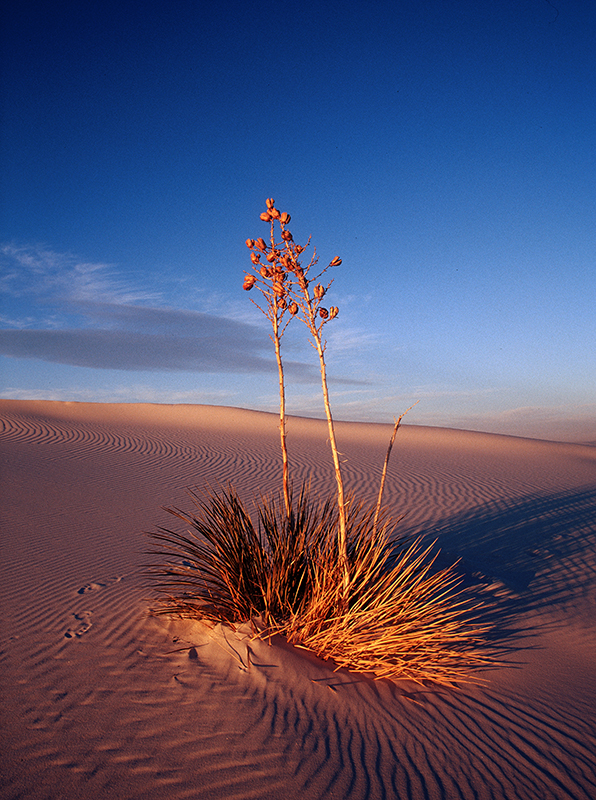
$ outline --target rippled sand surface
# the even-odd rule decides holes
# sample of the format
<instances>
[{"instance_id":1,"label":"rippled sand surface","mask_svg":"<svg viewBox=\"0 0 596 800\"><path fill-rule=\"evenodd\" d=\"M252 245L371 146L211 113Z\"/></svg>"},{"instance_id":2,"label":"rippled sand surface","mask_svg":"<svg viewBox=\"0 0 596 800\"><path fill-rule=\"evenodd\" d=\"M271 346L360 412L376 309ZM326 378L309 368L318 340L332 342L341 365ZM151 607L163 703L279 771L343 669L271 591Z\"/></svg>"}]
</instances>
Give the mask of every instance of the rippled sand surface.
<instances>
[{"instance_id":1,"label":"rippled sand surface","mask_svg":"<svg viewBox=\"0 0 596 800\"><path fill-rule=\"evenodd\" d=\"M1 400L2 554L0 568L2 723L1 799L78 800L109 797L141 800L191 798L425 799L592 800L596 792L596 447L407 425L397 435L385 497L395 514L405 514L401 529L438 541L444 561L459 560L464 580L480 583L497 598L510 664L483 674L487 684L450 690L404 682L376 682L341 671L280 641L258 642L226 629L208 630L197 623L150 617L142 573L148 543L143 532L171 521L161 505L191 506L185 488L233 485L245 500L280 486L277 417L247 410L202 406L115 405ZM369 499L375 496L391 426L340 422L337 431L348 486ZM324 422L291 417L287 436L296 482L307 479L323 494L334 488Z\"/></svg>"}]
</instances>

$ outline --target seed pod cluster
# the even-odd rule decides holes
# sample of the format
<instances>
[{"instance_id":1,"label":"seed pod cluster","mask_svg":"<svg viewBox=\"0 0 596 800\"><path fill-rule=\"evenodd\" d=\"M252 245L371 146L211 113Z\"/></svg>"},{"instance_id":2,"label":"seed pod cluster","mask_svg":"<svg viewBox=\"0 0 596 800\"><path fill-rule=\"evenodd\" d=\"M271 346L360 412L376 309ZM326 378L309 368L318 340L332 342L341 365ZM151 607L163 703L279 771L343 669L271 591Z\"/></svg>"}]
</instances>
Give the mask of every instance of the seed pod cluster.
<instances>
[{"instance_id":1,"label":"seed pod cluster","mask_svg":"<svg viewBox=\"0 0 596 800\"><path fill-rule=\"evenodd\" d=\"M269 245L262 237L246 240L246 244L251 252L251 261L256 275L245 275L243 289L250 290L256 283L266 300L269 308L267 315L287 311L293 317L303 310L303 320L309 325L315 325L318 332L323 324L337 316L338 308L334 306L327 308L319 306L328 288L319 283L315 285L311 296L308 291L311 283L307 277L309 270L317 262L316 255L306 267L301 266L299 258L306 248L294 243L292 234L286 227L291 221L291 214L277 210L274 198L267 198L265 211L260 214L260 219L271 224L271 241ZM274 239L274 222L278 222L281 228L281 243L276 243ZM326 268L338 266L343 262L337 255ZM263 254L267 263L263 264L260 259ZM315 317L321 321L315 324Z\"/></svg>"}]
</instances>

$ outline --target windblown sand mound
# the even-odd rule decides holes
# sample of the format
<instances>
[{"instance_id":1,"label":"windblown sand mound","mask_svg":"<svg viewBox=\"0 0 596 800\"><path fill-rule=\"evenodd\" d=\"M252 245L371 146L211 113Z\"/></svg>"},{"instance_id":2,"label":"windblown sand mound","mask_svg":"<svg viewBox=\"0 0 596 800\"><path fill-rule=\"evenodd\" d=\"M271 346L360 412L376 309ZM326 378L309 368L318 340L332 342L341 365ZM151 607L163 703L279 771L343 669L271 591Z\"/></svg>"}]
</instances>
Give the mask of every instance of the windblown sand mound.
<instances>
[{"instance_id":1,"label":"windblown sand mound","mask_svg":"<svg viewBox=\"0 0 596 800\"><path fill-rule=\"evenodd\" d=\"M2 798L39 800L224 798L453 799L592 800L596 787L596 448L452 430L405 426L398 432L385 497L395 514L406 513L401 530L439 540L445 561L460 558L464 580L482 586L498 599L496 616L512 665L485 672L486 686L446 690L407 683L375 682L340 671L283 643L251 642L239 632L206 629L196 623L150 617L142 573L148 543L142 532L170 522L161 505L191 506L184 489L233 485L245 500L280 488L277 417L263 413L205 406L116 405L1 400L2 450L1 676L3 688ZM391 426L343 423L336 426L348 487L374 498ZM334 488L324 422L292 418L287 428L295 483L307 478L323 493Z\"/></svg>"}]
</instances>

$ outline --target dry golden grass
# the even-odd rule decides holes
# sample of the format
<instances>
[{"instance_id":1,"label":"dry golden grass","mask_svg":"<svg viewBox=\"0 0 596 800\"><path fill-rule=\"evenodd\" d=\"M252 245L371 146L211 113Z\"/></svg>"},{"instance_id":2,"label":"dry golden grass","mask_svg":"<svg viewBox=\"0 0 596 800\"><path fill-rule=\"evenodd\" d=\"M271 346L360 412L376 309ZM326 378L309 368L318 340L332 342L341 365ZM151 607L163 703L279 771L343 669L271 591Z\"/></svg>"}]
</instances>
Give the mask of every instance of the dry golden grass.
<instances>
[{"instance_id":1,"label":"dry golden grass","mask_svg":"<svg viewBox=\"0 0 596 800\"><path fill-rule=\"evenodd\" d=\"M160 562L147 567L147 575L161 598L157 613L174 613L207 621L234 624L258 618L268 627L274 626L301 608L309 583L313 555L321 550L328 531L334 528L333 503L312 503L305 488L294 502L290 492L290 512L288 516L285 498L275 501L263 500L256 506L256 525L231 487L228 491L210 492L205 503L190 491L195 508L194 514L171 508L165 509L191 527L185 534L163 528L148 534L160 546L148 552L161 558Z\"/></svg>"},{"instance_id":2,"label":"dry golden grass","mask_svg":"<svg viewBox=\"0 0 596 800\"><path fill-rule=\"evenodd\" d=\"M330 564L321 565L316 572L309 605L282 627L289 642L305 647L318 655L352 671L368 673L376 678L405 679L443 683L470 680L470 670L489 664L482 638L489 629L473 622L473 606L457 593L458 578L452 567L434 573L430 547L424 549L417 541L400 554L393 566L387 568L390 546L381 540L372 542L368 540L365 554L361 552L349 565L360 573L351 583L347 611L338 614L337 594L342 575L334 575Z\"/></svg>"},{"instance_id":3,"label":"dry golden grass","mask_svg":"<svg viewBox=\"0 0 596 800\"><path fill-rule=\"evenodd\" d=\"M352 671L366 673L375 678L408 679L446 684L469 679L471 670L490 663L482 639L488 629L474 622L475 609L458 590L458 577L453 567L436 571L430 547L422 547L419 542L397 544L390 537L394 526L385 518L379 527L375 508L367 509L349 502L347 514L349 589L345 599L345 572L339 560L337 535L338 515L335 502L313 503L306 491L301 492L288 519L284 499L273 502L262 500L258 506L256 527L238 497L231 491L211 494L207 504L194 497L197 513L190 514L174 509L169 510L192 527L185 535L164 529L149 535L161 545L151 553L166 559L147 571L162 599L155 611L233 626L251 620L259 636L284 635L288 641Z\"/></svg>"}]
</instances>

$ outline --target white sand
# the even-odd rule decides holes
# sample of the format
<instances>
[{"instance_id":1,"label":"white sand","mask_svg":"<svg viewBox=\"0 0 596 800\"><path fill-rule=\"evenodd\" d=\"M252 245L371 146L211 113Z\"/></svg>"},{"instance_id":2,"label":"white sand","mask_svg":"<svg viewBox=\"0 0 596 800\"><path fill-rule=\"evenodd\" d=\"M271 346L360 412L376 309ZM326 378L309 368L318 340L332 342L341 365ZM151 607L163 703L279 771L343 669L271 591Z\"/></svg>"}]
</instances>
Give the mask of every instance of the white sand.
<instances>
[{"instance_id":1,"label":"white sand","mask_svg":"<svg viewBox=\"0 0 596 800\"><path fill-rule=\"evenodd\" d=\"M338 671L302 651L252 641L249 669L246 642L231 632L208 634L200 624L150 617L141 570L149 544L142 532L171 522L161 505L190 506L184 487L233 484L244 499L279 487L279 446L275 415L218 407L89 404L2 400L2 574L0 578L2 714L1 798L42 800L223 798L348 798L556 800L596 798L596 447L407 425L398 433L385 497L396 513L407 512L402 529L438 539L448 559L462 557L465 576L483 580L499 594L502 622L520 633L508 640L515 666L491 670L486 687L441 691L404 682L375 682ZM348 486L369 497L375 494L391 426L342 423L337 426ZM309 477L324 493L333 487L324 422L293 418L289 424L289 445L296 481Z\"/></svg>"}]
</instances>

